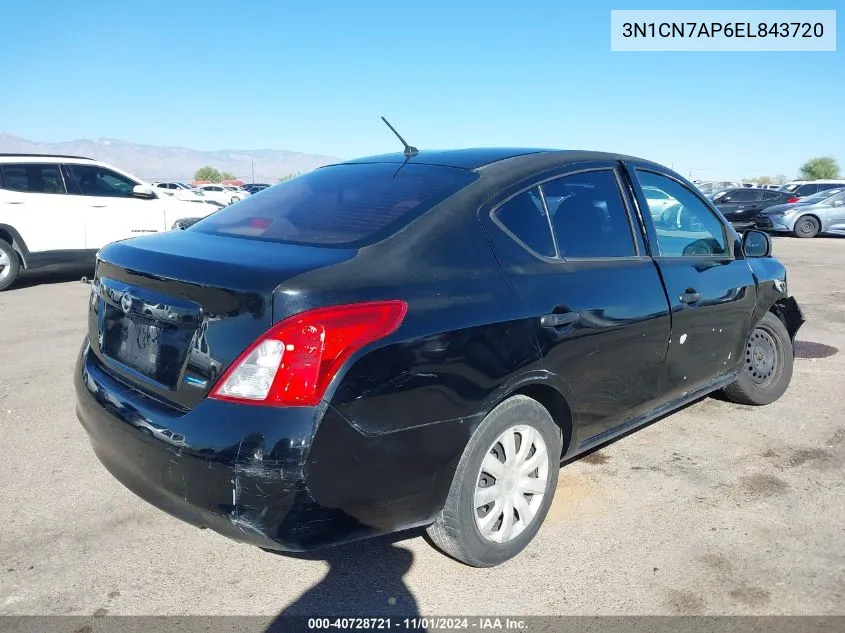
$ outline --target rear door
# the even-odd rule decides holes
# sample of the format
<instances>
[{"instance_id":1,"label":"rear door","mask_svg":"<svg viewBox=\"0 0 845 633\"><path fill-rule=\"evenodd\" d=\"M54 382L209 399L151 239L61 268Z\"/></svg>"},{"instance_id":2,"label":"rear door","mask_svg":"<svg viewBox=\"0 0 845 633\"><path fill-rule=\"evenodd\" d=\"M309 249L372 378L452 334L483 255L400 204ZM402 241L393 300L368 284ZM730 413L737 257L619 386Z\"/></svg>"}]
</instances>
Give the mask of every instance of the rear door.
<instances>
[{"instance_id":1,"label":"rear door","mask_svg":"<svg viewBox=\"0 0 845 633\"><path fill-rule=\"evenodd\" d=\"M166 230L166 221L163 201L157 197L151 198L141 198L134 195L133 189L138 183L119 173L99 165L89 164L66 164L65 169L79 208L85 217L85 244L87 249L98 249L111 242Z\"/></svg>"},{"instance_id":2,"label":"rear door","mask_svg":"<svg viewBox=\"0 0 845 633\"><path fill-rule=\"evenodd\" d=\"M73 204L67 193L65 182L58 164L46 163L9 163L0 165L0 225L10 226L20 235L29 251L33 253L68 250L81 250L85 248L84 235L84 217Z\"/></svg>"},{"instance_id":3,"label":"rear door","mask_svg":"<svg viewBox=\"0 0 845 633\"><path fill-rule=\"evenodd\" d=\"M657 171L651 166L628 165L635 182L644 187L657 187L678 200L681 206L679 225L667 225L657 222L647 227L654 254L664 280L672 312L672 330L663 389L666 399L673 399L695 391L731 372L743 362L747 335L756 301L756 284L750 268L742 256L738 237L692 188L670 174ZM639 191L641 204L646 208L647 198Z\"/></svg>"},{"instance_id":4,"label":"rear door","mask_svg":"<svg viewBox=\"0 0 845 633\"><path fill-rule=\"evenodd\" d=\"M583 447L598 442L619 427L654 408L665 361L670 324L667 301L655 264L646 253L639 229L629 214L630 200L620 187L618 164L610 162L576 166L540 181L528 181L493 200L480 215L492 246L529 314L535 316L537 336L546 368L557 376L573 412L574 446Z\"/></svg>"}]
</instances>

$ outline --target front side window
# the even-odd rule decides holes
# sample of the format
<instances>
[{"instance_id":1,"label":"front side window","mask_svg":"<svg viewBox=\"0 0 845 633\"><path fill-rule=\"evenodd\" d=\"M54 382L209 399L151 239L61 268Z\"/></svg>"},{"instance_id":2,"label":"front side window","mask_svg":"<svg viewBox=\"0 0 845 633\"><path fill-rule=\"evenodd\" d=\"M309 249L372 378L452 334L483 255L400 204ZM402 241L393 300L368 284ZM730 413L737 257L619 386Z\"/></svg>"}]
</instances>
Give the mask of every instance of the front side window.
<instances>
[{"instance_id":1,"label":"front side window","mask_svg":"<svg viewBox=\"0 0 845 633\"><path fill-rule=\"evenodd\" d=\"M76 184L80 194L86 196L109 197L132 197L134 188L137 183L117 173L103 167L95 165L84 165L76 164L67 166Z\"/></svg>"},{"instance_id":2,"label":"front side window","mask_svg":"<svg viewBox=\"0 0 845 633\"><path fill-rule=\"evenodd\" d=\"M249 196L193 225L189 230L220 235L233 235L269 241L356 247L380 241L477 180L479 175L469 170L421 164L362 163L336 165L319 168L275 186L259 196Z\"/></svg>"},{"instance_id":3,"label":"front side window","mask_svg":"<svg viewBox=\"0 0 845 633\"><path fill-rule=\"evenodd\" d=\"M726 257L730 256L725 228L722 223L705 203L695 194L681 183L662 175L646 171L636 170L637 178L642 188L651 187L658 188L678 202L669 208L654 223L660 255L666 257L701 256L713 256Z\"/></svg>"},{"instance_id":4,"label":"front side window","mask_svg":"<svg viewBox=\"0 0 845 633\"><path fill-rule=\"evenodd\" d=\"M637 255L628 214L613 170L607 169L580 173L562 177L542 185L542 192L545 197L561 256L566 259L580 258L628 257ZM656 194L668 198L664 191L660 190Z\"/></svg>"},{"instance_id":5,"label":"front side window","mask_svg":"<svg viewBox=\"0 0 845 633\"><path fill-rule=\"evenodd\" d=\"M493 218L501 226L514 238L536 254L548 257L556 256L551 231L539 190L534 188L514 197L494 211Z\"/></svg>"},{"instance_id":6,"label":"front side window","mask_svg":"<svg viewBox=\"0 0 845 633\"><path fill-rule=\"evenodd\" d=\"M14 191L33 193L62 194L66 193L65 184L58 165L54 164L6 164L1 167L5 178L6 189Z\"/></svg>"}]
</instances>

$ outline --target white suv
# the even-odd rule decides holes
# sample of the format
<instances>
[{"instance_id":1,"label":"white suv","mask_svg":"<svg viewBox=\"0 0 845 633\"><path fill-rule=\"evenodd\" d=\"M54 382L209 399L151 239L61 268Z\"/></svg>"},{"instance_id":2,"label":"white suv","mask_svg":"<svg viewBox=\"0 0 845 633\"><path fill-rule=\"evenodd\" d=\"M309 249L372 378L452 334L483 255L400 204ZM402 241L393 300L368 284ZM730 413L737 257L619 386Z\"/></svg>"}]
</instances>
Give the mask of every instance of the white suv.
<instances>
[{"instance_id":1,"label":"white suv","mask_svg":"<svg viewBox=\"0 0 845 633\"><path fill-rule=\"evenodd\" d=\"M11 285L21 269L30 269L52 264L94 262L96 252L106 244L148 233L170 230L176 221L188 217L204 217L219 208L197 198L194 203L156 192L156 188L112 166L84 157L11 154L0 154L0 291Z\"/></svg>"}]
</instances>

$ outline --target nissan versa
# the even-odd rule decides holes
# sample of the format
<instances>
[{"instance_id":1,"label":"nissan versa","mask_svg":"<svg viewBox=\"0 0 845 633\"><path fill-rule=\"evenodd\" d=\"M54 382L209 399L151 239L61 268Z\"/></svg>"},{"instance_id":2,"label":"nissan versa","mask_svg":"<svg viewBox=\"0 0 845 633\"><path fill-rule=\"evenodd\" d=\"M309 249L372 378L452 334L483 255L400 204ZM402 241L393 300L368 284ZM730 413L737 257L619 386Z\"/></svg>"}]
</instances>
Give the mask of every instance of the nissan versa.
<instances>
[{"instance_id":1,"label":"nissan versa","mask_svg":"<svg viewBox=\"0 0 845 633\"><path fill-rule=\"evenodd\" d=\"M792 377L794 336L805 320L765 233L751 230L740 237L714 206L683 177L653 162L614 154L580 151L493 149L421 151L408 147L405 152L328 165L252 195L184 229L116 242L101 249L91 289L88 332L75 369L77 412L99 459L120 482L153 505L185 521L269 550L300 551L424 525L443 551L472 566L494 566L516 555L536 536L553 500L560 463L718 389L737 404L766 405L782 397ZM661 192L682 206L671 224L653 218L644 189Z\"/></svg>"}]
</instances>

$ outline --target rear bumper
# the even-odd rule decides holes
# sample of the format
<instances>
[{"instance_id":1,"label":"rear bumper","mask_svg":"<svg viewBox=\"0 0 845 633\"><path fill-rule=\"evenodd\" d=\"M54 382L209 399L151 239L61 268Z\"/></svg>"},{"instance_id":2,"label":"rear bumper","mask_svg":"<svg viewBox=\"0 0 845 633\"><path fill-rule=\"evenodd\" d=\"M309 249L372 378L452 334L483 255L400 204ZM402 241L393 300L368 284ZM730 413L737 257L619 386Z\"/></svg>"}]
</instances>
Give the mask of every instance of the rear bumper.
<instances>
[{"instance_id":1,"label":"rear bumper","mask_svg":"<svg viewBox=\"0 0 845 633\"><path fill-rule=\"evenodd\" d=\"M79 357L75 373L78 418L87 433L96 456L111 474L130 490L152 505L192 525L210 528L229 538L266 548L293 551L306 550L297 516L315 508L304 484L301 465L313 427L315 409L305 408L278 410L259 407L238 407L225 402L203 401L188 413L180 413L122 384L109 374L90 353L87 342Z\"/></svg>"},{"instance_id":2,"label":"rear bumper","mask_svg":"<svg viewBox=\"0 0 845 633\"><path fill-rule=\"evenodd\" d=\"M118 481L146 502L192 525L209 528L229 538L271 550L305 551L428 524L441 509L470 429L461 419L379 436L363 435L332 407L273 408L204 400L187 413L175 410L120 382L101 365L86 341L78 359L74 375L77 417L87 433L97 458Z\"/></svg>"}]
</instances>

